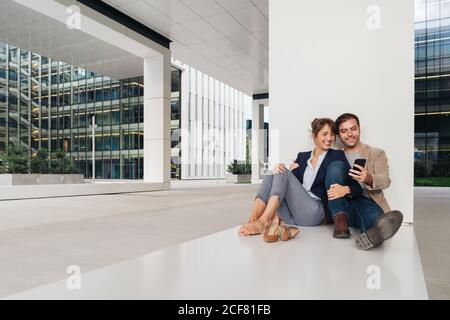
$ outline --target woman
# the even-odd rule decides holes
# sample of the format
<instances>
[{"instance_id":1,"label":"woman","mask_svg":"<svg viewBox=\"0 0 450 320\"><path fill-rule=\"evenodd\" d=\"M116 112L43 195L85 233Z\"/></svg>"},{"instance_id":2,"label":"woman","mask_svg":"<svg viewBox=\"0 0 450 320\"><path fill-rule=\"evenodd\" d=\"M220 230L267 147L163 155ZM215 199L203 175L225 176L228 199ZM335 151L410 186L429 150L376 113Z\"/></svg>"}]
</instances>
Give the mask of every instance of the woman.
<instances>
[{"instance_id":1,"label":"woman","mask_svg":"<svg viewBox=\"0 0 450 320\"><path fill-rule=\"evenodd\" d=\"M239 233L243 236L264 233L264 241L273 242L280 239L289 240L299 233L298 229L287 225L308 226L315 226L320 224L324 221L327 203L347 195L354 197L361 195L361 187L356 181L349 179L347 186L336 184L333 180L335 175L326 173L333 171L328 169L339 167L344 170L348 171L350 167L343 151L331 149L334 144L336 130L334 121L328 118L314 119L311 125L311 129L315 147L313 151L301 152L297 155L297 159L290 166L288 171L283 163L276 165L273 169L273 175L265 175L256 197L254 207L248 222L240 227Z\"/></svg>"}]
</instances>

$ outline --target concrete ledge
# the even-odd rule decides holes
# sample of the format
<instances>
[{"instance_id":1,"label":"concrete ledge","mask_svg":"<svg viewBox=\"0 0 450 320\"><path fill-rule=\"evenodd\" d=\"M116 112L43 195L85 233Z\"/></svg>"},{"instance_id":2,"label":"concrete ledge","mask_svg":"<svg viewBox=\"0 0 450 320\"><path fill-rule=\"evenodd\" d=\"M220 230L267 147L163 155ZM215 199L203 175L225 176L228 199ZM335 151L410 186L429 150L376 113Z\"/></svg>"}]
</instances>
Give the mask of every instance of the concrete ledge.
<instances>
[{"instance_id":1,"label":"concrete ledge","mask_svg":"<svg viewBox=\"0 0 450 320\"><path fill-rule=\"evenodd\" d=\"M156 183L146 183L142 182L126 183L117 182L115 183L76 184L52 185L4 186L0 186L0 201L42 198L81 196L106 194L127 193L135 192L158 191L170 189L170 184Z\"/></svg>"},{"instance_id":2,"label":"concrete ledge","mask_svg":"<svg viewBox=\"0 0 450 320\"><path fill-rule=\"evenodd\" d=\"M428 186L430 187L414 187L414 190L417 191L421 192L423 194L428 194L445 193L449 193L450 191L450 187L432 187Z\"/></svg>"},{"instance_id":3,"label":"concrete ledge","mask_svg":"<svg viewBox=\"0 0 450 320\"><path fill-rule=\"evenodd\" d=\"M251 175L245 174L238 174L240 175L234 174L230 174L226 175L226 183L250 183L251 181Z\"/></svg>"},{"instance_id":4,"label":"concrete ledge","mask_svg":"<svg viewBox=\"0 0 450 320\"><path fill-rule=\"evenodd\" d=\"M83 184L84 180L83 175L79 174L0 174L0 186L26 185L37 185L60 184Z\"/></svg>"}]
</instances>

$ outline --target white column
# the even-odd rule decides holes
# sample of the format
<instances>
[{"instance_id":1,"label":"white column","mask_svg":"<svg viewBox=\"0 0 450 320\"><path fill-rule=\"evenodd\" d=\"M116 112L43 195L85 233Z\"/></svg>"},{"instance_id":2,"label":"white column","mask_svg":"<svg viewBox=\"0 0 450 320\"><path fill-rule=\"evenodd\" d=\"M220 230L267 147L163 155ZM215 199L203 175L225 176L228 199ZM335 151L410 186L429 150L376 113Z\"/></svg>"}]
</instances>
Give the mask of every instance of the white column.
<instances>
[{"instance_id":1,"label":"white column","mask_svg":"<svg viewBox=\"0 0 450 320\"><path fill-rule=\"evenodd\" d=\"M230 144L229 148L230 154L230 162L234 161L235 160L239 160L235 152L235 120L234 116L235 110L235 90L232 88L230 88L229 109L230 113L229 114L230 127L229 128Z\"/></svg>"},{"instance_id":2,"label":"white column","mask_svg":"<svg viewBox=\"0 0 450 320\"><path fill-rule=\"evenodd\" d=\"M217 163L215 171L215 175L216 177L220 177L222 175L221 170L221 152L220 145L221 147L220 140L221 142L220 110L220 88L218 80L214 80L215 96L215 143L216 149L215 156L215 160Z\"/></svg>"},{"instance_id":3,"label":"white column","mask_svg":"<svg viewBox=\"0 0 450 320\"><path fill-rule=\"evenodd\" d=\"M197 121L196 117L197 107L196 103L197 99L197 90L196 92L197 84L196 76L198 72L190 66L190 81L189 85L190 97L189 113L190 113L189 123L189 127L188 129L190 133L189 137L190 155L190 166L189 177L191 178L196 176L197 172L196 164L197 154L197 128L196 121Z\"/></svg>"},{"instance_id":4,"label":"white column","mask_svg":"<svg viewBox=\"0 0 450 320\"><path fill-rule=\"evenodd\" d=\"M170 78L171 74L170 53L168 50L165 54L144 58L144 182L152 182L163 183L163 189L170 189L170 162L171 158L170 139Z\"/></svg>"},{"instance_id":5,"label":"white column","mask_svg":"<svg viewBox=\"0 0 450 320\"><path fill-rule=\"evenodd\" d=\"M220 83L220 137L220 164L221 162L220 169L220 174L221 176L225 176L226 167L225 162L226 164L226 156L225 149L226 151L225 138L225 87L223 83Z\"/></svg>"},{"instance_id":6,"label":"white column","mask_svg":"<svg viewBox=\"0 0 450 320\"><path fill-rule=\"evenodd\" d=\"M199 178L203 177L203 170L202 166L203 162L202 154L203 144L203 73L197 70L196 75L196 91L197 95L196 104L196 155L195 164L196 170L195 177Z\"/></svg>"},{"instance_id":7,"label":"white column","mask_svg":"<svg viewBox=\"0 0 450 320\"><path fill-rule=\"evenodd\" d=\"M230 164L233 159L230 157L232 157L231 150L231 138L232 140L231 131L231 106L230 91L231 91L229 86L225 86L225 98L226 110L225 108L226 113L225 117L226 143L226 158L225 169L229 163Z\"/></svg>"},{"instance_id":8,"label":"white column","mask_svg":"<svg viewBox=\"0 0 450 320\"><path fill-rule=\"evenodd\" d=\"M215 177L214 154L215 149L214 128L214 122L215 118L214 107L215 94L214 87L214 79L210 77L209 82L209 124L208 128L209 136L209 159L208 163L209 171L209 177Z\"/></svg>"},{"instance_id":9,"label":"white column","mask_svg":"<svg viewBox=\"0 0 450 320\"><path fill-rule=\"evenodd\" d=\"M190 77L190 68L188 67L182 71L181 76L181 130L182 134L181 139L181 162L182 160L181 175L182 179L187 179L190 175L190 161L192 153L191 146L190 147L191 132L189 131L190 119L191 119L189 107L190 103L189 99L190 97L190 89L189 85Z\"/></svg>"},{"instance_id":10,"label":"white column","mask_svg":"<svg viewBox=\"0 0 450 320\"><path fill-rule=\"evenodd\" d=\"M384 0L356 1L346 1L344 6L342 1L329 0L317 1L291 1L269 1L270 21L269 28L270 40L269 47L270 117L271 128L279 129L279 154L281 162L290 163L299 151L311 150L313 143L309 132L310 124L315 117L329 117L334 119L344 112L354 113L359 116L361 127L361 138L365 143L383 149L388 157L392 183L385 193L391 207L404 213L404 222L413 222L414 200L414 169L414 23L415 1L405 0L388 1ZM324 78L327 84L326 95L323 89ZM296 29L295 39L288 33ZM293 104L291 96L294 91L296 98ZM293 56L296 62L292 63Z\"/></svg>"},{"instance_id":11,"label":"white column","mask_svg":"<svg viewBox=\"0 0 450 320\"><path fill-rule=\"evenodd\" d=\"M202 150L202 167L203 177L206 178L209 176L208 160L209 152L208 130L209 116L209 77L207 74L203 74L203 84L202 82L203 89L203 99L202 111L203 115L202 120Z\"/></svg>"},{"instance_id":12,"label":"white column","mask_svg":"<svg viewBox=\"0 0 450 320\"><path fill-rule=\"evenodd\" d=\"M259 102L258 100L254 100L252 106L252 131L251 152L252 160L252 183L256 184L261 182L261 169L263 165L264 157L264 105Z\"/></svg>"},{"instance_id":13,"label":"white column","mask_svg":"<svg viewBox=\"0 0 450 320\"><path fill-rule=\"evenodd\" d=\"M245 161L245 155L244 151L245 145L243 142L243 134L242 136L243 127L242 108L243 108L242 103L242 93L238 93L238 113L237 111L238 124L238 150L240 158Z\"/></svg>"},{"instance_id":14,"label":"white column","mask_svg":"<svg viewBox=\"0 0 450 320\"><path fill-rule=\"evenodd\" d=\"M246 119L244 114L245 102L245 98L246 97L242 96L241 103L242 103L241 108L241 119L240 123L241 127L241 139L242 147L243 159L246 159L247 161L247 145L246 124ZM248 159L250 162L251 160L252 159Z\"/></svg>"}]
</instances>

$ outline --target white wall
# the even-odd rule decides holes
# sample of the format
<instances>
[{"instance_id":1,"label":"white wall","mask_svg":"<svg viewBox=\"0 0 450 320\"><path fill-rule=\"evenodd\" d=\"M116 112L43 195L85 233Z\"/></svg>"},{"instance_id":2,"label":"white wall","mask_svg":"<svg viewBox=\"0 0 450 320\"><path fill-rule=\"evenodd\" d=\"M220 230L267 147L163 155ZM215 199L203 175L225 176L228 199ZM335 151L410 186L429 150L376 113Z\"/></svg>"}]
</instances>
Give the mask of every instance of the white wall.
<instances>
[{"instance_id":1,"label":"white wall","mask_svg":"<svg viewBox=\"0 0 450 320\"><path fill-rule=\"evenodd\" d=\"M324 0L320 1L302 0L285 0L280 1L269 1L270 71L271 128L276 137L279 132L279 147L274 146L275 141L271 140L271 150L279 153L271 154L271 161L290 162L300 150L311 150L312 142L309 132L311 120L315 117L330 117L334 120L340 113L351 112L360 116L362 130L362 141L384 149L390 161L392 184L385 194L393 208L402 210L405 215L405 221L413 221L413 170L414 128L414 0ZM369 11L373 5L377 6L374 13ZM376 9L381 10L378 21Z\"/></svg>"}]
</instances>

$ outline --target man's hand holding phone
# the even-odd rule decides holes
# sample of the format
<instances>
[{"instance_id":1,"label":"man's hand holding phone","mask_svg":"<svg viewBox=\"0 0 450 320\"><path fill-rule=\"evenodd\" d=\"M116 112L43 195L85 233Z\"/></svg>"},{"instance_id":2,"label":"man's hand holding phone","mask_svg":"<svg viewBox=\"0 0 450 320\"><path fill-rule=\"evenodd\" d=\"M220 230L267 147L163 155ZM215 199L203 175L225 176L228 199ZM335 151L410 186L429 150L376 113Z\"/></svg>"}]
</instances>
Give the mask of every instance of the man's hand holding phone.
<instances>
[{"instance_id":1,"label":"man's hand holding phone","mask_svg":"<svg viewBox=\"0 0 450 320\"><path fill-rule=\"evenodd\" d=\"M350 169L349 176L350 176L355 180L370 186L372 185L373 181L372 175L364 168L366 161L365 159L356 159L354 165L352 169Z\"/></svg>"}]
</instances>

